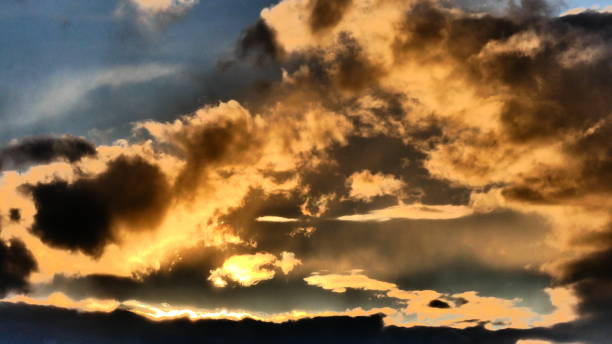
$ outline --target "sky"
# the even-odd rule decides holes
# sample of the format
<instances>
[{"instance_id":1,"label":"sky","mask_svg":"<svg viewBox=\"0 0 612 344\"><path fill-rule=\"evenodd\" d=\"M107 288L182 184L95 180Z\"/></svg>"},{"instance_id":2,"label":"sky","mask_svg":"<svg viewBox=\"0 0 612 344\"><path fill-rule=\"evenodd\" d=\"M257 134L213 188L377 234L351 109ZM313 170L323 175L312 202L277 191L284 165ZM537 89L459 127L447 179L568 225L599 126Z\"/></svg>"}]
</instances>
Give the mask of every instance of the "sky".
<instances>
[{"instance_id":1,"label":"sky","mask_svg":"<svg viewBox=\"0 0 612 344\"><path fill-rule=\"evenodd\" d=\"M612 320L612 144L612 4L604 1L346 0L84 0L10 0L0 3L0 263L0 343L156 343L198 341L232 343L412 343L607 344Z\"/></svg>"}]
</instances>

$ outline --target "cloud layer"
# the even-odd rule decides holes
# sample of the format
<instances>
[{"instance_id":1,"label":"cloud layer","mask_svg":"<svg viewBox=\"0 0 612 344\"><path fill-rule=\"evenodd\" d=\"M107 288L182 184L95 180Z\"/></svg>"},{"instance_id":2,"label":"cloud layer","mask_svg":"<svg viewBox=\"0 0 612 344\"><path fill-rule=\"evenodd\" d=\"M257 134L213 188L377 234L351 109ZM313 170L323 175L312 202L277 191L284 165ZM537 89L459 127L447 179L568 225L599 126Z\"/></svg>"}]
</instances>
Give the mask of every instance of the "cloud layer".
<instances>
[{"instance_id":1,"label":"cloud layer","mask_svg":"<svg viewBox=\"0 0 612 344\"><path fill-rule=\"evenodd\" d=\"M290 313L301 309L314 316L329 312L351 315L351 310L385 309L384 323L411 328L381 328L380 318L332 319L337 328L353 322L376 322L367 340L399 340L416 334L433 342L451 342L460 336L469 342L514 343L520 339L604 343L609 320L611 243L610 208L612 83L611 64L612 14L594 10L554 17L551 5L539 0L513 2L486 13L445 1L352 0L348 1L285 0L262 11L260 19L243 31L219 72L231 79L243 68L260 76L251 86L236 92L241 98L207 105L164 121L151 119L134 123L131 137L98 146L76 137L37 137L18 140L0 151L2 166L0 212L3 221L0 272L8 277L2 293L27 291L30 274L35 296L44 297L58 291L77 300L67 308L86 308L91 297L139 306L133 312L147 315L196 308L231 307L232 312ZM67 85L71 97L51 99L66 107L97 87L139 82L175 73L177 68L153 64L144 69L120 70ZM196 3L191 1L133 1L123 4L151 18L184 12ZM305 321L280 325L269 332L298 333ZM108 319L134 316L117 310ZM263 331L270 324L257 324L252 331ZM163 305L170 300L180 303L177 309ZM131 318L151 331L156 326ZM342 340L363 336L347 332ZM475 280L461 277L466 270Z\"/></svg>"}]
</instances>

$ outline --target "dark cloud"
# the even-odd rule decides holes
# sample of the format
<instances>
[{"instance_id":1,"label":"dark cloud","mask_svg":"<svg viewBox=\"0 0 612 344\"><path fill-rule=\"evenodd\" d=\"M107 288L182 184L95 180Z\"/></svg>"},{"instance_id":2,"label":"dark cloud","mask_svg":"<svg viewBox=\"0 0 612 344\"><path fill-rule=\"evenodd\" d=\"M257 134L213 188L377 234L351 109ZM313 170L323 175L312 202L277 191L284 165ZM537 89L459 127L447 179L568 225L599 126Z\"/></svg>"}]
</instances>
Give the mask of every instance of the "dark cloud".
<instances>
[{"instance_id":1,"label":"dark cloud","mask_svg":"<svg viewBox=\"0 0 612 344\"><path fill-rule=\"evenodd\" d=\"M445 309L450 308L450 305L442 300L436 299L437 300L432 300L428 305L429 307L436 308Z\"/></svg>"},{"instance_id":2,"label":"dark cloud","mask_svg":"<svg viewBox=\"0 0 612 344\"><path fill-rule=\"evenodd\" d=\"M81 277L69 277L58 275L50 284L36 286L34 292L42 297L53 291L60 291L76 299L84 299L90 297L115 299L122 301L134 300L154 304L168 303L174 306L196 307L207 309L243 309L272 314L290 312L297 309L311 312L326 311L335 311L340 312L358 307L366 309L385 307L398 307L398 300L387 297L381 297L369 291L350 289L343 293L337 293L308 285L302 280L309 275L299 270L293 271L287 276L280 273L272 280L263 281L253 286L243 287L233 283L224 288L214 287L208 279L207 271L203 269L181 267L174 271L164 271L139 277L139 279L118 277L109 275L93 275Z\"/></svg>"},{"instance_id":3,"label":"dark cloud","mask_svg":"<svg viewBox=\"0 0 612 344\"><path fill-rule=\"evenodd\" d=\"M376 82L384 73L383 69L364 56L362 49L357 41L349 35L345 33L341 33L338 38L341 48L334 62L337 68L336 81L340 89L351 91L357 91L376 86Z\"/></svg>"},{"instance_id":4,"label":"dark cloud","mask_svg":"<svg viewBox=\"0 0 612 344\"><path fill-rule=\"evenodd\" d=\"M340 294L306 286L302 279L313 270L329 269L344 272L351 268L364 268L374 278L414 287L405 289L462 289L530 298L532 290L545 288L549 280L529 271L500 271L484 265L515 264L501 260L528 256L541 261L548 248L541 244L548 228L538 219L501 212L443 221L397 220L380 223L350 223L332 220L338 216L367 212L397 204L397 197L381 196L367 202L348 199L347 176L365 169L392 175L409 183L403 201L430 204L467 204L470 190L432 178L422 163L427 157L423 146L453 140L437 125L415 134L427 144L414 146L392 136L349 137L346 145L333 146L326 153L331 163L324 163L315 171L304 168L287 174L299 176L308 194L297 191L271 196L254 189L243 204L221 218L244 238L257 242L257 250L277 254L291 250L305 263L290 277L281 276L246 289L233 284L223 289L212 289L205 273L219 266L232 254L255 252L254 248L215 249L165 270L131 278L104 276L56 277L50 290L63 290L71 295L184 303L202 302L207 307L253 307L259 310L283 310L385 305L388 300L370 300L371 293L352 290ZM453 76L465 78L483 98L494 97L504 102L501 117L502 136L493 138L496 145L534 145L565 142L563 149L577 163L564 170L539 169L504 189L505 198L533 203L554 204L595 194L609 196L612 165L609 116L612 90L609 47L612 34L612 15L591 13L550 18L550 7L540 0L511 1L509 17L461 15L424 1L414 6L399 27L393 47L397 64L418 60L424 67L444 60L454 66ZM118 229L122 224L137 229L154 227L165 213L174 192L186 194L205 184L208 170L225 164L257 158L259 141L241 120L196 127L175 137L170 148L187 161L173 190L157 167L138 159L122 157L109 163L107 170L98 176L82 176L73 183L58 180L23 187L34 200L37 210L31 231L49 245L99 257L107 244L119 241ZM273 104L280 99L295 100L298 109L315 102L346 115L361 94L376 94L384 105L370 109L389 131L410 114L403 105L409 98L383 90L377 81L389 72L366 57L359 42L347 33L338 34L333 51L308 50L286 56L272 29L262 19L242 34L236 56L245 59L253 57L257 64L280 70L281 65L296 79L290 84L280 83L277 72L253 83L257 99L252 108ZM572 324L575 333L603 344L606 323L609 319L612 256L606 235L585 240L597 250L567 265L561 284L573 286L581 298L580 312L596 326L588 337L589 324ZM514 343L520 338L566 340L572 328L559 326L549 330L517 331L490 332L478 326L464 330L416 328L412 329L388 328L379 342L400 342L413 339L425 343ZM319 34L339 24L352 1L311 1L310 30ZM39 148L17 149L11 161L15 165L61 159L73 162L90 153L77 154L61 145L41 154ZM335 194L320 220L304 215L301 204L315 214L319 197ZM518 51L510 37L526 39L532 36L543 38L532 52ZM299 219L294 223L261 223L254 219L268 214ZM442 308L460 304L460 300L432 300L429 306ZM317 228L310 236L291 235L297 228L309 226ZM198 325L174 322L166 328L187 328ZM488 52L494 44L506 44L506 48ZM350 335L335 331L336 338L351 339ZM586 49L593 54L576 55ZM366 343L371 337L360 336ZM292 73L304 69L309 73Z\"/></svg>"},{"instance_id":5,"label":"dark cloud","mask_svg":"<svg viewBox=\"0 0 612 344\"><path fill-rule=\"evenodd\" d=\"M181 194L191 194L206 183L207 172L214 168L239 162L255 161L261 153L258 148L259 137L250 131L250 126L246 117L230 120L220 120L214 123L192 126L174 136L169 144L186 162L185 167L181 170L174 187L174 192Z\"/></svg>"},{"instance_id":6,"label":"dark cloud","mask_svg":"<svg viewBox=\"0 0 612 344\"><path fill-rule=\"evenodd\" d=\"M249 89L251 94L244 97L243 103L254 113L265 112L265 109L278 103L291 104L302 107L308 104L317 104L334 111L344 113L349 102L357 99L368 92L384 92L379 85L379 81L387 72L384 67L368 58L359 42L347 32L341 32L335 38L336 43L333 48L324 51L317 48L311 48L287 54L277 63L260 65L259 68L267 73L254 81ZM267 50L272 51L273 44L265 43L258 43L255 47L247 52L247 56L252 55L264 61L268 59L261 52ZM283 82L283 71L292 76L292 82ZM271 49L261 49L267 46Z\"/></svg>"},{"instance_id":7,"label":"dark cloud","mask_svg":"<svg viewBox=\"0 0 612 344\"><path fill-rule=\"evenodd\" d=\"M354 2L351 0L311 0L309 5L311 9L308 20L311 32L316 33L330 29L336 26L342 19L345 13Z\"/></svg>"},{"instance_id":8,"label":"dark cloud","mask_svg":"<svg viewBox=\"0 0 612 344\"><path fill-rule=\"evenodd\" d=\"M580 237L580 244L591 246L591 252L578 258L572 260L562 267L562 275L557 282L561 284L571 286L579 298L578 310L582 316L578 331L593 343L606 343L609 339L609 325L612 320L612 314L610 310L612 306L612 272L610 268L612 261L612 225L608 225L608 227L597 233Z\"/></svg>"},{"instance_id":9,"label":"dark cloud","mask_svg":"<svg viewBox=\"0 0 612 344\"><path fill-rule=\"evenodd\" d=\"M9 210L9 219L14 222L19 222L21 219L21 213L20 209L13 208Z\"/></svg>"},{"instance_id":10,"label":"dark cloud","mask_svg":"<svg viewBox=\"0 0 612 344\"><path fill-rule=\"evenodd\" d=\"M462 329L457 329L442 327L414 327L410 328L384 327L382 315L366 317L332 317L305 319L277 324L246 319L241 321L217 320L207 320L191 321L187 319L180 319L160 322L150 321L124 310L118 310L109 314L95 313L80 313L76 311L37 306L17 305L2 303L0 309L0 340L9 343L81 343L85 337L88 343L96 344L121 342L126 344L139 343L156 343L204 341L208 343L317 343L383 344L404 343L439 344L475 343L488 344L515 344L518 339L544 339L564 341L572 340L573 336L553 334L549 329L511 330L490 331L479 325Z\"/></svg>"},{"instance_id":11,"label":"dark cloud","mask_svg":"<svg viewBox=\"0 0 612 344\"><path fill-rule=\"evenodd\" d=\"M277 40L275 30L266 24L265 20L261 19L245 30L241 35L238 41L236 49L237 56L242 59L250 56L254 57L256 62L260 65L264 64L269 59L276 62L284 56L284 50Z\"/></svg>"},{"instance_id":12,"label":"dark cloud","mask_svg":"<svg viewBox=\"0 0 612 344\"><path fill-rule=\"evenodd\" d=\"M154 228L161 220L172 199L169 186L164 175L157 166L153 165L138 157L121 156L108 163L106 171L94 177L84 176L72 183L61 180L22 186L22 190L33 198L37 211L31 231L49 245L74 251L79 251L95 257L100 256L107 244L118 241L118 226L125 225L133 230Z\"/></svg>"},{"instance_id":13,"label":"dark cloud","mask_svg":"<svg viewBox=\"0 0 612 344\"><path fill-rule=\"evenodd\" d=\"M31 273L37 271L37 263L32 254L25 246L23 242L17 239L12 239L9 241L0 241L0 298L5 297L10 292L25 292L29 291L29 286L28 279Z\"/></svg>"},{"instance_id":14,"label":"dark cloud","mask_svg":"<svg viewBox=\"0 0 612 344\"><path fill-rule=\"evenodd\" d=\"M359 42L349 32L340 32L336 38L336 44L332 51L327 52L314 49L294 54L290 57L285 66L290 74L305 67L309 72L295 81L299 87L309 88L313 90L322 89L326 92L316 93L323 98L316 98L325 104L326 99L336 97L344 91L349 92L346 96L355 97L365 90L372 90L378 88L378 81L386 72L383 67L372 61L366 56ZM331 58L325 57L325 53L331 53Z\"/></svg>"},{"instance_id":15,"label":"dark cloud","mask_svg":"<svg viewBox=\"0 0 612 344\"><path fill-rule=\"evenodd\" d=\"M556 4L554 0L549 1L545 0L512 0L508 2L508 6L506 10L509 16L520 20L531 19L541 17L545 17L553 15L556 6L561 5L561 1Z\"/></svg>"},{"instance_id":16,"label":"dark cloud","mask_svg":"<svg viewBox=\"0 0 612 344\"><path fill-rule=\"evenodd\" d=\"M20 140L0 150L0 169L9 167L18 168L26 166L33 163L37 164L48 163L60 160L65 160L72 163L77 161L86 156L92 156L96 154L96 149L94 145L85 139L66 135L62 137L40 136L29 137Z\"/></svg>"}]
</instances>

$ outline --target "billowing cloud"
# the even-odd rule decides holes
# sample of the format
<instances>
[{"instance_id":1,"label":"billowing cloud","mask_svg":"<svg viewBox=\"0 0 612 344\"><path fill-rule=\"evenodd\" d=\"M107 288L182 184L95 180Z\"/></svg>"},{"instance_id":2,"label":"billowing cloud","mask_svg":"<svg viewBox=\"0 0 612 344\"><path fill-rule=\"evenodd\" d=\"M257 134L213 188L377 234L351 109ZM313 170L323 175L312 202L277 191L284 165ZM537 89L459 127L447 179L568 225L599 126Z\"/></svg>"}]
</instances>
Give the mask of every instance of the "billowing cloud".
<instances>
[{"instance_id":1,"label":"billowing cloud","mask_svg":"<svg viewBox=\"0 0 612 344\"><path fill-rule=\"evenodd\" d=\"M398 313L386 320L394 325L405 326L444 326L462 328L473 326L473 323L484 323L489 328L493 329L508 328L526 328L538 326L548 326L571 321L576 319L575 304L575 298L568 289L546 290L556 308L552 313L543 315L519 305L520 299L511 300L492 297L479 296L477 292L466 292L455 294L445 294L430 290L402 290L394 284L370 278L359 271L355 271L348 274L333 274L323 275L315 274L304 279L309 284L338 293L345 293L349 289L361 289L375 291L386 296L400 300L406 306L400 308Z\"/></svg>"},{"instance_id":2,"label":"billowing cloud","mask_svg":"<svg viewBox=\"0 0 612 344\"><path fill-rule=\"evenodd\" d=\"M312 8L308 19L310 28L313 33L316 33L333 27L341 21L345 11L349 8L353 0L324 1L326 0L313 0L310 5Z\"/></svg>"},{"instance_id":3,"label":"billowing cloud","mask_svg":"<svg viewBox=\"0 0 612 344\"><path fill-rule=\"evenodd\" d=\"M103 312L107 313L115 310L119 307L120 303L114 300L99 300L91 298L78 301L73 300L61 292L55 292L44 298L40 299L21 295L17 295L3 299L2 302L11 303L19 303L31 305L46 306L89 312Z\"/></svg>"},{"instance_id":4,"label":"billowing cloud","mask_svg":"<svg viewBox=\"0 0 612 344\"><path fill-rule=\"evenodd\" d=\"M260 20L243 32L233 52L236 66L254 57L255 67L266 71L244 100L208 105L170 121L147 120L136 124L131 138L95 148L97 154L75 154L62 145L41 158L25 152L33 165L23 172L5 171L0 182L2 218L14 218L12 209L19 209L19 219L3 223L2 239L15 236L33 253L50 288L69 283L73 293L107 293L119 299L139 292L161 303L177 295L152 293L176 285L197 285L213 302L240 292L243 300L272 287L289 295L299 289L316 311L339 310L350 297L359 302L391 302L387 325L441 327L462 338L506 338L498 343L532 340L605 342L610 316L610 255L611 101L610 48L612 15L589 11L555 17L545 1L520 1L486 14L435 1L342 1L286 0L262 11ZM175 66L149 65L88 76L43 94L34 106L46 111L27 113L19 120L30 121L70 109L95 88L137 83L173 74ZM556 284L539 286L540 297L528 304L515 297L482 292L486 279L477 274L480 268L527 278L510 289L519 296L534 288L534 276L548 274ZM193 1L129 2L141 14L158 18L190 8ZM170 307L144 306L138 308L145 316L194 314ZM23 291L33 267L29 263L10 290ZM442 288L404 288L419 277ZM475 276L473 283L452 269L463 264ZM231 283L241 287L209 289L210 284L223 288ZM109 281L123 283L113 291ZM508 329L492 335L488 329ZM505 280L498 277L498 294Z\"/></svg>"},{"instance_id":5,"label":"billowing cloud","mask_svg":"<svg viewBox=\"0 0 612 344\"><path fill-rule=\"evenodd\" d=\"M32 197L37 210L31 230L37 236L44 242L52 246L85 253L89 255L99 257L107 244L118 241L116 232L120 226L127 226L132 229L149 229L159 224L172 200L165 177L158 167L150 164L141 158L130 158L122 156L108 163L106 171L92 178L82 178L71 184L62 180L55 180L49 183L40 183L22 186L23 192Z\"/></svg>"},{"instance_id":6,"label":"billowing cloud","mask_svg":"<svg viewBox=\"0 0 612 344\"><path fill-rule=\"evenodd\" d=\"M74 338L94 337L100 341L109 342L120 340L134 342L145 340L149 343L162 343L170 341L188 341L205 336L207 340L223 341L229 343L243 343L247 341L258 343L282 343L285 338L298 338L310 342L361 343L386 343L420 341L427 344L456 343L462 341L514 344L517 340L525 338L547 338L551 336L546 330L514 331L490 331L477 327L464 330L445 328L418 327L412 328L384 327L382 315L376 314L367 316L356 313L355 317L339 315L272 324L252 320L234 321L206 319L187 322L183 319L169 320L162 323L149 320L124 311L116 311L106 315L32 306L19 306L8 304L2 304L2 309L6 317L5 323L16 331L3 331L0 335L0 339L9 342L41 342L45 340L53 340L64 343L75 343ZM36 331L27 331L32 322L36 325ZM42 319L46 321L33 321Z\"/></svg>"}]
</instances>

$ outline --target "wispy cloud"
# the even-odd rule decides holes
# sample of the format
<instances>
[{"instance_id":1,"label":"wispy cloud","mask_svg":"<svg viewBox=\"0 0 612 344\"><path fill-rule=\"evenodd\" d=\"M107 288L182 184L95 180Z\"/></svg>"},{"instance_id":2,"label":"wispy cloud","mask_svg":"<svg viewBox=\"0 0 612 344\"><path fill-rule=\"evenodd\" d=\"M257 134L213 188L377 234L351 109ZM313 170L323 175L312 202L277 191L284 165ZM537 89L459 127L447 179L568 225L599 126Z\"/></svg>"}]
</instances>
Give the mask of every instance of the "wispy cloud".
<instances>
[{"instance_id":1,"label":"wispy cloud","mask_svg":"<svg viewBox=\"0 0 612 344\"><path fill-rule=\"evenodd\" d=\"M364 214L347 215L338 217L339 221L376 221L380 222L394 219L437 220L445 220L459 218L470 215L474 212L469 206L445 205L402 204L396 206L375 210L369 212Z\"/></svg>"},{"instance_id":2,"label":"wispy cloud","mask_svg":"<svg viewBox=\"0 0 612 344\"><path fill-rule=\"evenodd\" d=\"M27 95L27 99L23 100L19 110L20 116L13 116L13 125L26 125L41 120L59 117L87 102L87 95L91 92L102 87L119 87L132 84L144 83L159 78L176 74L181 68L176 65L170 65L152 63L140 65L128 65L111 67L106 69L89 71L73 71L62 74L43 82L37 91Z\"/></svg>"},{"instance_id":3,"label":"wispy cloud","mask_svg":"<svg viewBox=\"0 0 612 344\"><path fill-rule=\"evenodd\" d=\"M188 10L194 6L198 4L199 0L129 0L142 11L149 13L177 12L182 12Z\"/></svg>"},{"instance_id":4,"label":"wispy cloud","mask_svg":"<svg viewBox=\"0 0 612 344\"><path fill-rule=\"evenodd\" d=\"M256 218L257 223L258 222L275 222L279 223L296 222L298 221L298 219L281 217L279 216L263 216Z\"/></svg>"}]
</instances>

